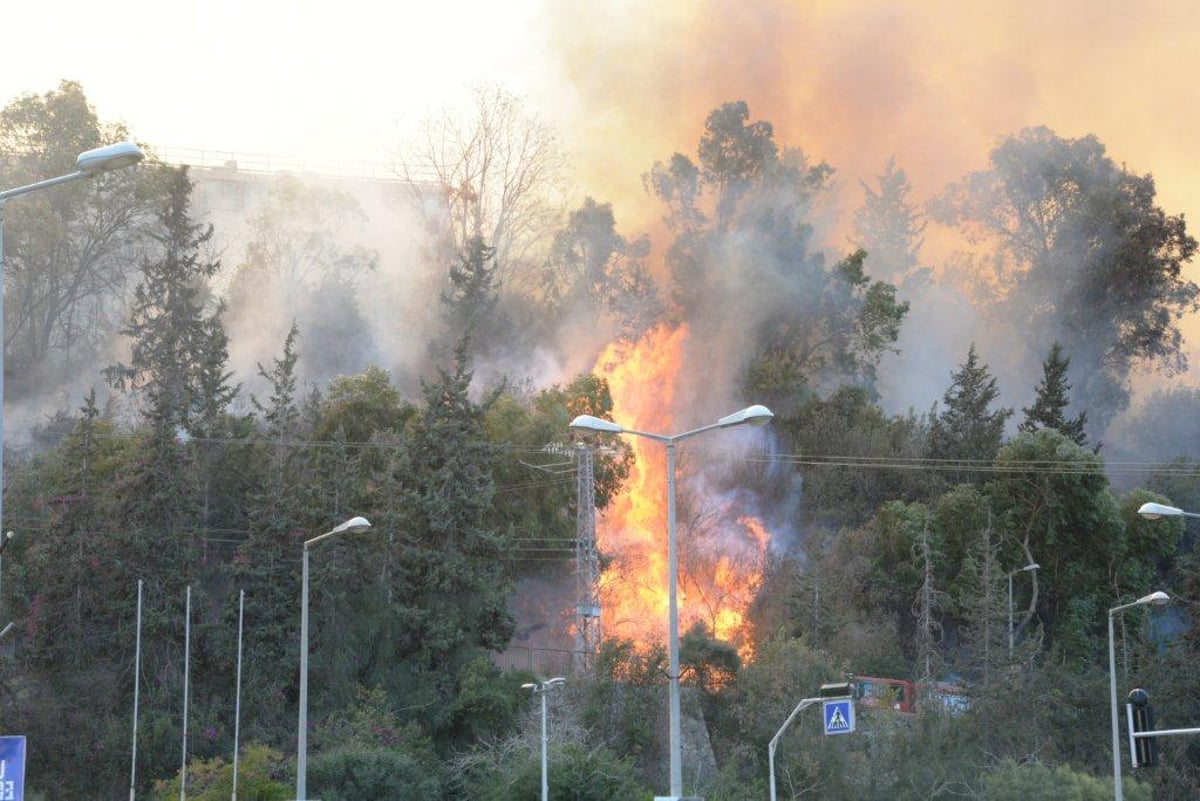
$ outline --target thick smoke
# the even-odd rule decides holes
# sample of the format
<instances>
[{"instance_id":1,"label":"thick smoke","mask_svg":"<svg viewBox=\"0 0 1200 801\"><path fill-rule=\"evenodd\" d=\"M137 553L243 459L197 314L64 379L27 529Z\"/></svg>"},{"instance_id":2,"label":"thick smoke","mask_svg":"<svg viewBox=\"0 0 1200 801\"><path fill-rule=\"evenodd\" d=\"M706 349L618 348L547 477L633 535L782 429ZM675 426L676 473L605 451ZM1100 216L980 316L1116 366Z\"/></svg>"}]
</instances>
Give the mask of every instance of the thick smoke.
<instances>
[{"instance_id":1,"label":"thick smoke","mask_svg":"<svg viewBox=\"0 0 1200 801\"><path fill-rule=\"evenodd\" d=\"M919 4L834 1L786 4L761 2L733 4L711 1L686 4L551 5L548 44L558 56L569 82L549 96L579 155L581 180L591 193L614 202L624 230L656 232L661 209L647 198L638 180L649 164L698 140L707 111L730 99L746 100L758 118L773 122L779 138L836 167L840 189L826 246L844 247L860 181L870 181L889 157L908 172L919 204L937 196L948 183L985 166L987 153L1001 138L1030 125L1045 125L1069 138L1094 133L1135 172L1154 171L1165 210L1200 215L1200 168L1190 154L1192 134L1200 125L1200 110L1176 102L1182 87L1170 76L1190 74L1182 47L1171 46L1195 25L1195 9L1182 2L1155 2L1128 13L1076 0L1050 5L1024 1L995 7L945 1ZM943 287L928 298L911 293L914 312L903 334L904 357L882 366L894 408L925 408L943 392L950 374L973 340L1000 380L1007 406L1028 405L1037 375L1007 362L1016 344L1009 333L963 317L968 308ZM933 225L926 233L924 261L945 266L961 240ZM1183 322L1193 350L1200 339L1195 319ZM962 345L952 361L940 363L949 342Z\"/></svg>"}]
</instances>

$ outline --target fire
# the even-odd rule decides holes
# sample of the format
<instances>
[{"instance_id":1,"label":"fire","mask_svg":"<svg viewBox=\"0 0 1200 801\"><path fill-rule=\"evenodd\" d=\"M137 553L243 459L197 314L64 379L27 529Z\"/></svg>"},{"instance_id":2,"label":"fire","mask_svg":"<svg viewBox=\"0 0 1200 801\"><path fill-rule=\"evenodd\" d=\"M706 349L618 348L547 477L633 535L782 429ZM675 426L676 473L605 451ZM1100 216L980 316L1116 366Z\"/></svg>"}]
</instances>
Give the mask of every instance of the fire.
<instances>
[{"instance_id":1,"label":"fire","mask_svg":"<svg viewBox=\"0 0 1200 801\"><path fill-rule=\"evenodd\" d=\"M686 632L698 622L705 624L711 636L734 644L744 661L753 658L753 644L745 616L760 586L769 533L757 518L733 515L730 501L711 497L704 487L704 477L691 471L684 445L676 448L677 474L676 490L680 633ZM597 524L598 546L612 561L600 579L604 636L631 640L641 647L665 645L668 627L667 486L665 446L646 437L628 437L636 457L625 492L613 500ZM679 433L671 415L689 329L660 326L636 343L614 343L601 355L596 370L608 380L614 403L614 420L625 428L667 435Z\"/></svg>"}]
</instances>

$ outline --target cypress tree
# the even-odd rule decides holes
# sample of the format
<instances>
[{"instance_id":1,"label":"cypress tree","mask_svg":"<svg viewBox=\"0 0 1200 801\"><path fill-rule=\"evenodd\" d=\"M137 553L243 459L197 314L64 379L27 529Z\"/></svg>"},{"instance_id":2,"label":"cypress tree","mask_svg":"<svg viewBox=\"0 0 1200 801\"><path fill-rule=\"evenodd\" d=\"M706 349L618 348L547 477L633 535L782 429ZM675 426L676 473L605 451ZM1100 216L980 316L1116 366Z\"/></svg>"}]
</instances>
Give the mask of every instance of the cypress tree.
<instances>
[{"instance_id":1,"label":"cypress tree","mask_svg":"<svg viewBox=\"0 0 1200 801\"><path fill-rule=\"evenodd\" d=\"M1084 429L1086 421L1086 411L1068 420L1064 412L1070 404L1069 393L1071 386L1066 380L1071 360L1063 356L1061 345L1055 341L1043 365L1043 377L1036 390L1036 396L1033 406L1021 409L1026 417L1018 427L1020 431L1031 433L1044 428L1058 430L1077 444L1083 446L1087 439Z\"/></svg>"},{"instance_id":2,"label":"cypress tree","mask_svg":"<svg viewBox=\"0 0 1200 801\"><path fill-rule=\"evenodd\" d=\"M929 434L928 456L933 459L956 461L991 461L999 451L1006 422L1013 412L1010 408L991 409L999 393L995 378L991 376L987 366L979 362L974 343L969 348L967 360L952 376L951 385L943 395L944 411L933 416ZM957 480L970 480L970 472L957 472Z\"/></svg>"}]
</instances>

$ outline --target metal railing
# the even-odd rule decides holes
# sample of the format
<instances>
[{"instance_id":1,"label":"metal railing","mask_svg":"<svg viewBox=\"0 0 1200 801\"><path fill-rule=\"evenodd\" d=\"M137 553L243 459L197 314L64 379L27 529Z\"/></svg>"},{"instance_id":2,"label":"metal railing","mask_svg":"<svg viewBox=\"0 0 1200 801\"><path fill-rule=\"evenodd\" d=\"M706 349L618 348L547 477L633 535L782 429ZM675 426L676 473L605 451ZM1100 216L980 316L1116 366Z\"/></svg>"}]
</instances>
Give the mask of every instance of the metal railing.
<instances>
[{"instance_id":1,"label":"metal railing","mask_svg":"<svg viewBox=\"0 0 1200 801\"><path fill-rule=\"evenodd\" d=\"M162 162L174 165L184 165L195 168L254 174L289 173L314 175L323 177L386 182L404 182L408 181L395 166L376 162L353 160L317 160L302 158L206 149L157 147L151 151ZM433 172L423 171L410 177L418 182L433 181Z\"/></svg>"}]
</instances>

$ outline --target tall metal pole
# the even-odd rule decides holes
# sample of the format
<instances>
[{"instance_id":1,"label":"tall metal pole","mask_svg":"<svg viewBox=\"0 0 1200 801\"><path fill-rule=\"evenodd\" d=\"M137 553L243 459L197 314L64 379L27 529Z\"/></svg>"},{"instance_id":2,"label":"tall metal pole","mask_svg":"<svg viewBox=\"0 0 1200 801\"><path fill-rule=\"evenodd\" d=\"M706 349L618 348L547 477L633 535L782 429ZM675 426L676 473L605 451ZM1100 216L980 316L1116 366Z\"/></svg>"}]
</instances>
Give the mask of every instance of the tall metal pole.
<instances>
[{"instance_id":1,"label":"tall metal pole","mask_svg":"<svg viewBox=\"0 0 1200 801\"><path fill-rule=\"evenodd\" d=\"M1014 627L1013 612L1013 573L1010 572L1007 577L1008 581L1008 651L1010 662L1012 657L1014 635L1013 631Z\"/></svg>"},{"instance_id":2,"label":"tall metal pole","mask_svg":"<svg viewBox=\"0 0 1200 801\"><path fill-rule=\"evenodd\" d=\"M548 786L548 741L547 718L547 702L548 688L544 683L540 691L541 699L541 801L548 801L549 797Z\"/></svg>"},{"instance_id":3,"label":"tall metal pole","mask_svg":"<svg viewBox=\"0 0 1200 801\"><path fill-rule=\"evenodd\" d=\"M666 444L668 496L668 585L669 620L669 695L670 795L674 798L682 797L681 730L681 714L677 586L678 576L676 532L676 464L674 439L667 439Z\"/></svg>"},{"instance_id":4,"label":"tall metal pole","mask_svg":"<svg viewBox=\"0 0 1200 801\"><path fill-rule=\"evenodd\" d=\"M1108 611L1108 636L1109 656L1112 746L1115 801L1123 801L1123 793L1121 769L1120 743L1116 678L1114 635L1114 613L1126 607L1118 607Z\"/></svg>"},{"instance_id":5,"label":"tall metal pole","mask_svg":"<svg viewBox=\"0 0 1200 801\"><path fill-rule=\"evenodd\" d=\"M309 552L307 542L303 550L302 569L302 600L300 656L300 691L299 708L296 801L306 801L307 723L308 689L308 638L309 594Z\"/></svg>"},{"instance_id":6,"label":"tall metal pole","mask_svg":"<svg viewBox=\"0 0 1200 801\"><path fill-rule=\"evenodd\" d=\"M675 476L675 446L677 442L711 430L745 424L760 426L766 424L773 416L768 408L756 405L722 418L715 423L672 436L628 429L614 423L587 415L580 415L571 422L570 428L612 434L628 434L644 437L663 443L667 451L668 552L669 652L669 704L670 798L682 797L681 722L677 583L678 579L678 565L676 541Z\"/></svg>"},{"instance_id":7,"label":"tall metal pole","mask_svg":"<svg viewBox=\"0 0 1200 801\"><path fill-rule=\"evenodd\" d=\"M138 722L139 702L142 613L143 581L139 578L138 585L135 647L135 672L133 710L133 723L130 792L129 796L130 801L134 801L135 797Z\"/></svg>"},{"instance_id":8,"label":"tall metal pole","mask_svg":"<svg viewBox=\"0 0 1200 801\"><path fill-rule=\"evenodd\" d=\"M182 727L183 731L182 738L182 755L180 801L186 801L188 718L188 710L190 655L190 623L191 589L189 584L186 593L185 629L185 650L183 708Z\"/></svg>"},{"instance_id":9,"label":"tall metal pole","mask_svg":"<svg viewBox=\"0 0 1200 801\"><path fill-rule=\"evenodd\" d=\"M235 701L235 727L234 731L232 788L231 801L237 801L237 792L239 757L241 684L243 647L244 597L244 589L239 592L239 617Z\"/></svg>"},{"instance_id":10,"label":"tall metal pole","mask_svg":"<svg viewBox=\"0 0 1200 801\"><path fill-rule=\"evenodd\" d=\"M309 609L309 549L311 545L340 533L358 533L372 528L368 520L362 517L354 517L337 526L331 530L304 542L302 558L302 603L300 657L300 687L296 795L297 801L307 801L306 786L307 746L308 671Z\"/></svg>"},{"instance_id":11,"label":"tall metal pole","mask_svg":"<svg viewBox=\"0 0 1200 801\"><path fill-rule=\"evenodd\" d=\"M3 531L3 476L4 422L3 409L4 387L3 383L4 373L4 348L5 342L4 313L4 244L3 237L5 200L0 197L0 531Z\"/></svg>"}]
</instances>

